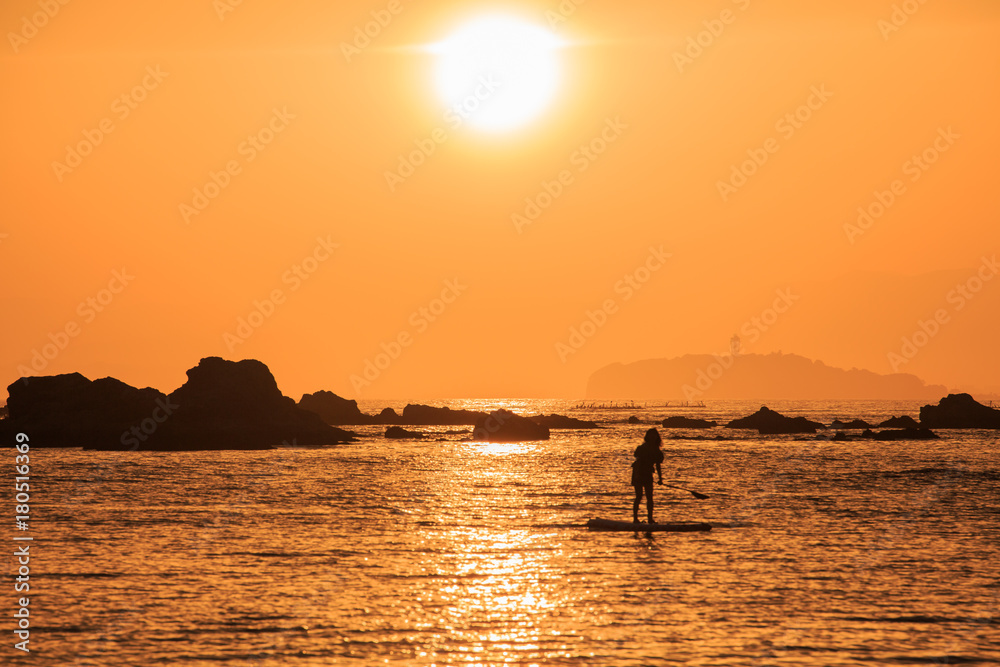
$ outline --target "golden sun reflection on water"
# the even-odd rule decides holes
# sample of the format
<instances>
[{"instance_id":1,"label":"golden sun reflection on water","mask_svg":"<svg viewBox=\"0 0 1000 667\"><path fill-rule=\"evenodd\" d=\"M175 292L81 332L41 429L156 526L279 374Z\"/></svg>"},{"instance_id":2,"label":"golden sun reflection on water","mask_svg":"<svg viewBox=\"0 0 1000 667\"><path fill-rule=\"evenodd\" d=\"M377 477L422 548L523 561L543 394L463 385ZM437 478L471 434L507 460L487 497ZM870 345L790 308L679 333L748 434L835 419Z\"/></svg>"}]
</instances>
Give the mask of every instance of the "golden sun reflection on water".
<instances>
[{"instance_id":1,"label":"golden sun reflection on water","mask_svg":"<svg viewBox=\"0 0 1000 667\"><path fill-rule=\"evenodd\" d=\"M446 539L450 542L465 543L466 551L450 563L444 563L438 569L439 573L455 582L440 589L439 594L445 604L441 620L462 638L455 648L474 661L475 654L485 652L509 662L525 664L524 660L549 660L569 655L570 645L562 641L560 633L551 629L560 607L570 602L555 573L561 566L554 563L564 558L563 550L546 548L546 536L524 530L499 531L484 535L463 529L454 531Z\"/></svg>"},{"instance_id":2,"label":"golden sun reflection on water","mask_svg":"<svg viewBox=\"0 0 1000 667\"><path fill-rule=\"evenodd\" d=\"M531 454L538 449L538 442L532 442L506 443L501 442L470 442L467 454L472 455L502 456Z\"/></svg>"},{"instance_id":3,"label":"golden sun reflection on water","mask_svg":"<svg viewBox=\"0 0 1000 667\"><path fill-rule=\"evenodd\" d=\"M428 656L435 659L459 658L462 664L543 664L571 656L578 639L571 630L563 634L565 610L579 601L580 589L566 585L565 574L569 556L556 532L521 526L523 512L511 512L511 507L524 507L530 503L522 462L538 454L541 443L510 443L464 442L450 471L439 471L445 478L473 480L473 488L466 493L448 494L441 497L449 515L474 517L475 524L445 528L434 537L435 542L448 546L428 568L440 585L432 595L439 606L439 644L448 647L447 653Z\"/></svg>"}]
</instances>

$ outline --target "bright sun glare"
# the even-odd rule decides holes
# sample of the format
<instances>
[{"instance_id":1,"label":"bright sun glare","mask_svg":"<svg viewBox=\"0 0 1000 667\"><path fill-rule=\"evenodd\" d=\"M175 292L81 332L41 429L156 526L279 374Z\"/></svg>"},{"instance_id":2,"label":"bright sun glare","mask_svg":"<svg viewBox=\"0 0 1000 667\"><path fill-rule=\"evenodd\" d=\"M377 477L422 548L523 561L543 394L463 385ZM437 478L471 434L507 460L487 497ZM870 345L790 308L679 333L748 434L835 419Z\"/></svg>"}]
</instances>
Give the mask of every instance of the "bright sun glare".
<instances>
[{"instance_id":1,"label":"bright sun glare","mask_svg":"<svg viewBox=\"0 0 1000 667\"><path fill-rule=\"evenodd\" d=\"M436 80L438 90L447 106L472 126L482 130L501 132L516 128L536 117L548 106L556 92L559 75L558 49L562 46L560 40L548 30L510 17L488 16L467 23L442 42L434 45L432 50L438 57Z\"/></svg>"}]
</instances>

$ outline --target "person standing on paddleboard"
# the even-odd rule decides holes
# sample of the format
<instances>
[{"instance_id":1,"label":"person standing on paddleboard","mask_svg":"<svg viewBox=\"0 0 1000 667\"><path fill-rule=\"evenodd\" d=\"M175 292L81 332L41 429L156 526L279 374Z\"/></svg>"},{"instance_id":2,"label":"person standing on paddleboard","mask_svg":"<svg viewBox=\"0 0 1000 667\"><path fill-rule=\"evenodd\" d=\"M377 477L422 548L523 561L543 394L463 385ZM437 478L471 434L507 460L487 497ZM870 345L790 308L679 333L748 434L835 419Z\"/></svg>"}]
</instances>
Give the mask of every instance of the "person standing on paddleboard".
<instances>
[{"instance_id":1,"label":"person standing on paddleboard","mask_svg":"<svg viewBox=\"0 0 1000 667\"><path fill-rule=\"evenodd\" d=\"M658 479L658 484L663 485L662 479L661 464L664 458L664 454L660 448L662 443L661 436L655 428L650 428L646 433L642 444L637 447L634 453L635 460L632 464L632 475L631 482L635 489L635 497L633 507L633 521L639 523L637 513L644 493L646 497L648 519L650 524L654 524L653 513L654 508L653 497L653 473L655 468Z\"/></svg>"}]
</instances>

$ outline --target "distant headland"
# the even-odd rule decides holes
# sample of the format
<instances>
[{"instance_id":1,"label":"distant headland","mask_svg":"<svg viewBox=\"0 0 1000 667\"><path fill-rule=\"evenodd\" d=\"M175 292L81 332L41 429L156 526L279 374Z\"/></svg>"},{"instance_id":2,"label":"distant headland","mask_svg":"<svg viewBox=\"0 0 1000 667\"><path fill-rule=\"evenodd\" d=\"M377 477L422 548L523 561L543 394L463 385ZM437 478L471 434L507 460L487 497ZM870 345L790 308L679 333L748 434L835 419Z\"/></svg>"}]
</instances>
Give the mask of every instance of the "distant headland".
<instances>
[{"instance_id":1,"label":"distant headland","mask_svg":"<svg viewBox=\"0 0 1000 667\"><path fill-rule=\"evenodd\" d=\"M843 370L794 354L775 353L766 355L753 354L725 355L689 355L673 358L643 360L628 364L616 363L599 369L590 376L586 391L587 399L606 399L626 397L642 400L683 398L689 401L709 399L734 399L850 400L855 399L880 400L934 400L948 393L947 387L939 385L928 385L912 374L883 375L860 369Z\"/></svg>"}]
</instances>

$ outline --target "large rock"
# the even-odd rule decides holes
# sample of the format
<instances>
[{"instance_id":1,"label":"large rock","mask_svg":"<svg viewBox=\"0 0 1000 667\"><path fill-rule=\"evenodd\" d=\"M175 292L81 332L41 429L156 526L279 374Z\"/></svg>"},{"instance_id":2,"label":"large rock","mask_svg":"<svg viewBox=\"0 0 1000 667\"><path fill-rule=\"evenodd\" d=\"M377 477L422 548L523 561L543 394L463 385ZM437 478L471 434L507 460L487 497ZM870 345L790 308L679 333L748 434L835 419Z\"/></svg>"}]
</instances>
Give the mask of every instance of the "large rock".
<instances>
[{"instance_id":1,"label":"large rock","mask_svg":"<svg viewBox=\"0 0 1000 667\"><path fill-rule=\"evenodd\" d=\"M326 424L317 414L299 408L292 399L282 394L268 368L258 360L229 361L216 357L201 359L199 365L187 371L188 381L169 396L169 400L177 406L175 412L150 439L149 447L156 449L265 449L284 444L302 446L332 445L352 440L353 434Z\"/></svg>"},{"instance_id":2,"label":"large rock","mask_svg":"<svg viewBox=\"0 0 1000 667\"><path fill-rule=\"evenodd\" d=\"M530 419L501 409L484 416L476 422L472 438L477 441L502 442L516 442L540 440L547 440L550 436L549 429L536 423Z\"/></svg>"},{"instance_id":3,"label":"large rock","mask_svg":"<svg viewBox=\"0 0 1000 667\"><path fill-rule=\"evenodd\" d=\"M817 429L827 428L823 424L811 421L803 417L789 418L764 406L754 415L732 421L725 426L732 429L757 429L761 435L787 434L815 433Z\"/></svg>"},{"instance_id":4,"label":"large rock","mask_svg":"<svg viewBox=\"0 0 1000 667\"><path fill-rule=\"evenodd\" d=\"M371 416L361 412L356 401L343 398L329 391L322 390L314 393L303 395L298 404L300 408L316 413L327 423L333 425L359 425L376 423Z\"/></svg>"},{"instance_id":5,"label":"large rock","mask_svg":"<svg viewBox=\"0 0 1000 667\"><path fill-rule=\"evenodd\" d=\"M0 432L7 433L25 432L30 436L32 447L130 448L121 441L130 434L130 429L148 419L147 429L157 424L153 416L166 417L172 411L164 394L152 388L138 389L113 378L105 378L92 381L78 373L51 376L23 377L8 386L8 402L9 418L4 421Z\"/></svg>"},{"instance_id":6,"label":"large rock","mask_svg":"<svg viewBox=\"0 0 1000 667\"><path fill-rule=\"evenodd\" d=\"M704 429L716 427L718 424L714 421L700 419L690 418L683 416L672 416L662 420L662 426L665 428L690 429Z\"/></svg>"},{"instance_id":7,"label":"large rock","mask_svg":"<svg viewBox=\"0 0 1000 667\"><path fill-rule=\"evenodd\" d=\"M941 400L937 406L927 405L920 409L920 425L929 428L962 429L1000 429L1000 410L985 406L975 401L971 395L963 393L961 394L951 394Z\"/></svg>"},{"instance_id":8,"label":"large rock","mask_svg":"<svg viewBox=\"0 0 1000 667\"><path fill-rule=\"evenodd\" d=\"M263 449L285 444L303 446L331 445L352 440L354 434L326 425L318 415L298 408L292 399L282 395L267 367L259 361L230 362L214 357L201 360L198 366L188 371L188 382L168 396L154 389L137 389L112 378L91 381L79 374L29 378L22 378L8 387L10 415L0 430L24 431L30 435L33 447L83 447L87 449L184 450L213 449Z\"/></svg>"},{"instance_id":9,"label":"large rock","mask_svg":"<svg viewBox=\"0 0 1000 667\"><path fill-rule=\"evenodd\" d=\"M558 429L594 429L599 428L596 422L586 420L582 420L566 416L555 414L547 415L541 414L530 417L531 420L537 424L553 430Z\"/></svg>"}]
</instances>

